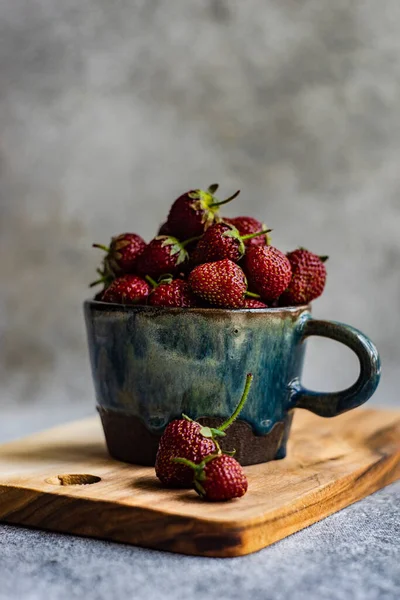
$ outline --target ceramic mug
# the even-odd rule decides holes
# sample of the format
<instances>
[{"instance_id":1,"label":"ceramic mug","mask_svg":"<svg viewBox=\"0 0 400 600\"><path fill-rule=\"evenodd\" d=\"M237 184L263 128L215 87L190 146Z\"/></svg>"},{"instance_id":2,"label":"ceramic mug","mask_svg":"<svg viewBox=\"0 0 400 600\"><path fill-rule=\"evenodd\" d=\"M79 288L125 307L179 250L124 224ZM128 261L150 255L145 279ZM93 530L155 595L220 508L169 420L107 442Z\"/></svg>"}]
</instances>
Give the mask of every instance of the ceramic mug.
<instances>
[{"instance_id":1,"label":"ceramic mug","mask_svg":"<svg viewBox=\"0 0 400 600\"><path fill-rule=\"evenodd\" d=\"M247 373L251 372L254 378L248 399L239 418L227 432L222 445L229 449L235 448L238 460L244 465L284 458L294 408L304 408L324 417L333 417L359 406L371 397L379 383L380 369L378 352L372 342L363 334L350 326L335 322L312 319L309 306L259 309L189 309L119 305L87 300L84 306L92 370L98 404L109 452L116 459L143 465L154 464L159 439L167 424L184 413L196 420L212 426L218 425L232 413L240 398ZM311 336L323 336L340 342L355 351L360 363L360 374L356 382L346 390L332 393L319 393L302 388L301 377L306 339Z\"/></svg>"}]
</instances>

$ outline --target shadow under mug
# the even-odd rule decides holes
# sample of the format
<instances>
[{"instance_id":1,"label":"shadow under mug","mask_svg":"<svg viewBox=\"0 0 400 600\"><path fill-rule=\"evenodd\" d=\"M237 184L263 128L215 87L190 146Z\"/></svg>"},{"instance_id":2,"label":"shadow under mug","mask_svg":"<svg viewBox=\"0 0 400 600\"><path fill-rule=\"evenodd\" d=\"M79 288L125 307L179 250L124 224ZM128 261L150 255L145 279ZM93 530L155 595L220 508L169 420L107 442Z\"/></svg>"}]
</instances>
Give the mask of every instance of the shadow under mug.
<instances>
[{"instance_id":1,"label":"shadow under mug","mask_svg":"<svg viewBox=\"0 0 400 600\"><path fill-rule=\"evenodd\" d=\"M304 408L324 417L333 417L359 406L371 397L379 383L380 373L379 355L373 343L363 334L349 325L311 318L309 306L260 309L190 309L118 305L87 300L85 310L89 350L98 406L109 452L117 460L153 466L160 436L168 423L184 414L207 425L216 426L232 414L240 398L247 372L254 376L250 394L239 418L221 439L223 448L236 451L236 458L244 465L285 458L294 407ZM301 378L306 339L311 336L321 336L341 342L355 352L360 362L360 373L356 382L346 390L330 393L313 392L302 387Z\"/></svg>"}]
</instances>

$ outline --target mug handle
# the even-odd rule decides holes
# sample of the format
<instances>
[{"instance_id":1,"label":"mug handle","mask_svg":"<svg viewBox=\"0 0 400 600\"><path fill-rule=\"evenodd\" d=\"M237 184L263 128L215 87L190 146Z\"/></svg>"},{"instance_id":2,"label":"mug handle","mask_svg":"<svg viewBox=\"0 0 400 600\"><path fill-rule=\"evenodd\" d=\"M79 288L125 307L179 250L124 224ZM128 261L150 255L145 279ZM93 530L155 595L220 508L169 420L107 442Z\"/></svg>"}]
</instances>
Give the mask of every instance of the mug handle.
<instances>
[{"instance_id":1,"label":"mug handle","mask_svg":"<svg viewBox=\"0 0 400 600\"><path fill-rule=\"evenodd\" d=\"M360 373L356 382L350 387L342 391L322 393L313 391L303 388L299 380L293 381L291 385L293 393L292 397L293 405L298 408L303 408L323 417L334 417L359 406L368 400L374 393L378 385L380 377L380 361L378 351L370 339L361 332L351 326L332 321L310 319L305 322L301 340L302 341L311 336L322 336L340 342L354 351L360 361Z\"/></svg>"}]
</instances>

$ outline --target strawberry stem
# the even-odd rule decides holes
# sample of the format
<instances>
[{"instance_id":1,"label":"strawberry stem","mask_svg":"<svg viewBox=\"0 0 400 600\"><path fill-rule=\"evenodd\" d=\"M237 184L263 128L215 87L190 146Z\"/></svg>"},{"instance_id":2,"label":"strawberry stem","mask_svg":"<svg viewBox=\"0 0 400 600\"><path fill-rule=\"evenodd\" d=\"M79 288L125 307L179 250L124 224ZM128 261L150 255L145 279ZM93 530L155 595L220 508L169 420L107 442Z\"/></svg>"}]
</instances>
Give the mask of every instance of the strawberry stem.
<instances>
[{"instance_id":1,"label":"strawberry stem","mask_svg":"<svg viewBox=\"0 0 400 600\"><path fill-rule=\"evenodd\" d=\"M206 496L206 492L204 488L201 484L196 478L194 481L194 486L197 492L199 493L200 497L205 498Z\"/></svg>"},{"instance_id":2,"label":"strawberry stem","mask_svg":"<svg viewBox=\"0 0 400 600\"><path fill-rule=\"evenodd\" d=\"M213 460L221 455L221 452L217 452L219 453L213 453L208 455L197 465L199 468L199 470L204 468L204 466Z\"/></svg>"},{"instance_id":3,"label":"strawberry stem","mask_svg":"<svg viewBox=\"0 0 400 600\"><path fill-rule=\"evenodd\" d=\"M185 458L176 457L172 457L170 461L177 464L181 464L191 468L195 470L198 468L198 465L197 465L193 462Z\"/></svg>"},{"instance_id":4,"label":"strawberry stem","mask_svg":"<svg viewBox=\"0 0 400 600\"><path fill-rule=\"evenodd\" d=\"M246 297L254 298L256 299L260 299L261 297L260 295L249 291L246 291L245 294Z\"/></svg>"},{"instance_id":5,"label":"strawberry stem","mask_svg":"<svg viewBox=\"0 0 400 600\"><path fill-rule=\"evenodd\" d=\"M178 462L199 470L213 458L221 454L221 449L215 437L223 437L226 435L224 431L237 419L247 399L253 379L253 376L250 372L246 377L245 387L241 398L234 412L222 425L217 428L202 426L199 433L205 437L213 440L217 449L217 454L213 454L206 457L199 465L195 465L186 459L180 458L172 458L172 462ZM182 417L187 420L193 422L191 418L182 413Z\"/></svg>"},{"instance_id":6,"label":"strawberry stem","mask_svg":"<svg viewBox=\"0 0 400 600\"><path fill-rule=\"evenodd\" d=\"M170 283L173 279L173 274L169 273L164 273L166 274L163 274L159 277L158 284L165 283Z\"/></svg>"},{"instance_id":7,"label":"strawberry stem","mask_svg":"<svg viewBox=\"0 0 400 600\"><path fill-rule=\"evenodd\" d=\"M179 244L184 248L191 243L195 241L199 241L202 236L196 236L191 238L190 238L184 241Z\"/></svg>"},{"instance_id":8,"label":"strawberry stem","mask_svg":"<svg viewBox=\"0 0 400 600\"><path fill-rule=\"evenodd\" d=\"M159 284L157 282L148 275L147 276L146 274L145 279L153 288L154 290Z\"/></svg>"},{"instance_id":9,"label":"strawberry stem","mask_svg":"<svg viewBox=\"0 0 400 600\"><path fill-rule=\"evenodd\" d=\"M226 199L222 201L214 202L208 205L210 209L211 208L216 207L226 204L234 199L240 194L240 190L237 190L233 195Z\"/></svg>"},{"instance_id":10,"label":"strawberry stem","mask_svg":"<svg viewBox=\"0 0 400 600\"><path fill-rule=\"evenodd\" d=\"M252 239L259 236L266 234L267 234L273 230L271 229L267 229L259 232L249 234L243 235L245 236L240 236L241 240L245 241L246 240Z\"/></svg>"},{"instance_id":11,"label":"strawberry stem","mask_svg":"<svg viewBox=\"0 0 400 600\"><path fill-rule=\"evenodd\" d=\"M89 285L90 288L95 287L95 286L105 282L106 281L106 277L102 277L102 278L91 283Z\"/></svg>"},{"instance_id":12,"label":"strawberry stem","mask_svg":"<svg viewBox=\"0 0 400 600\"><path fill-rule=\"evenodd\" d=\"M108 253L110 252L110 248L104 245L95 243L91 245L93 246L92 247L100 249Z\"/></svg>"},{"instance_id":13,"label":"strawberry stem","mask_svg":"<svg viewBox=\"0 0 400 600\"><path fill-rule=\"evenodd\" d=\"M323 256L319 256L319 258L321 261L321 262L325 263L329 258L329 256L325 255Z\"/></svg>"},{"instance_id":14,"label":"strawberry stem","mask_svg":"<svg viewBox=\"0 0 400 600\"><path fill-rule=\"evenodd\" d=\"M247 374L245 386L242 396L239 403L234 412L229 419L225 421L222 425L217 428L221 431L226 430L236 419L239 415L247 399L253 379L253 375L250 373Z\"/></svg>"}]
</instances>

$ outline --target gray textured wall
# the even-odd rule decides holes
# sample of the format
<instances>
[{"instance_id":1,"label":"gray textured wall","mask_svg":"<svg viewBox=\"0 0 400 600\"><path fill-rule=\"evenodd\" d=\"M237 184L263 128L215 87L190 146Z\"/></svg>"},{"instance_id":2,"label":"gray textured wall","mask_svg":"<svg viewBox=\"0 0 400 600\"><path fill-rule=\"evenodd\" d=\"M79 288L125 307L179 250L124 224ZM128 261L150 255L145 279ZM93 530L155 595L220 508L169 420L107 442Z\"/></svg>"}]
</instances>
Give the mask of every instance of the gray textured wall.
<instances>
[{"instance_id":1,"label":"gray textured wall","mask_svg":"<svg viewBox=\"0 0 400 600\"><path fill-rule=\"evenodd\" d=\"M301 244L331 257L326 295L315 304L315 315L352 323L372 336L381 350L384 364L383 381L375 402L398 402L395 386L399 362L400 308L400 115L400 3L396 0L273 0L206 0L202 2L142 0L0 0L0 264L1 402L93 403L80 306L99 257L90 247L91 241L103 241L120 230L133 229L150 238L174 198L187 188L219 180L227 194L240 186L243 195L226 212L230 215L248 213L264 219L274 228L274 243L286 251ZM329 390L351 382L357 371L357 363L348 350L323 341L310 344L305 382Z\"/></svg>"}]
</instances>

